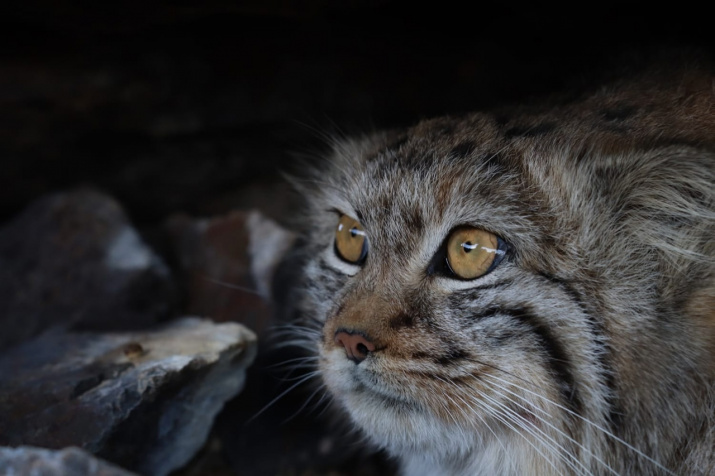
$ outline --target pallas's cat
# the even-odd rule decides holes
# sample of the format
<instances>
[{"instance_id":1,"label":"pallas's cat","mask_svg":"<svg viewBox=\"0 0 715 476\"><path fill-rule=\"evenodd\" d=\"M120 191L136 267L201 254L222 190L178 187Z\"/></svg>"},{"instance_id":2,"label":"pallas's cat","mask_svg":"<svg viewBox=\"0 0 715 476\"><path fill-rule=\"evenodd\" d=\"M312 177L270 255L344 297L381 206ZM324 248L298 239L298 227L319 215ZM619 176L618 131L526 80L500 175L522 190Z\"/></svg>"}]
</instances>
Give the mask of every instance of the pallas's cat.
<instances>
[{"instance_id":1,"label":"pallas's cat","mask_svg":"<svg viewBox=\"0 0 715 476\"><path fill-rule=\"evenodd\" d=\"M403 475L588 474L715 474L714 378L715 374L715 208L715 93L712 75L690 71L612 83L580 98L550 105L422 121L410 129L336 142L331 154L310 178L299 183L310 202L304 220L303 324L299 327L303 345L315 350L320 376L331 396L367 438L398 460Z\"/></svg>"}]
</instances>

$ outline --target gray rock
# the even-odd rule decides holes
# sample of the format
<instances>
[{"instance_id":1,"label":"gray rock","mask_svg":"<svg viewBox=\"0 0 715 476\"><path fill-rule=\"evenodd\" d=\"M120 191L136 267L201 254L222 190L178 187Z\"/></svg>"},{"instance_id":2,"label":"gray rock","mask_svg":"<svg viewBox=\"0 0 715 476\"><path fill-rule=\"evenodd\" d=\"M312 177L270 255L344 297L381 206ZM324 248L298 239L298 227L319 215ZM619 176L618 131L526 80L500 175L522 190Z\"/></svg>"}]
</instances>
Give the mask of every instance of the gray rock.
<instances>
[{"instance_id":1,"label":"gray rock","mask_svg":"<svg viewBox=\"0 0 715 476\"><path fill-rule=\"evenodd\" d=\"M177 275L183 287L189 314L206 315L217 321L237 321L251 328L261 339L273 324L272 311L269 305L269 288L273 273L281 257L292 244L295 237L256 210L248 212L235 211L225 215L203 219L194 219L185 215L175 215L167 222L166 226L177 264Z\"/></svg>"},{"instance_id":2,"label":"gray rock","mask_svg":"<svg viewBox=\"0 0 715 476\"><path fill-rule=\"evenodd\" d=\"M252 275L259 293L267 299L271 298L271 290L277 268L294 244L297 238L296 234L282 227L274 221L257 211L253 211L248 216L246 225L250 236L249 247L249 253L251 257L251 267Z\"/></svg>"},{"instance_id":3,"label":"gray rock","mask_svg":"<svg viewBox=\"0 0 715 476\"><path fill-rule=\"evenodd\" d=\"M111 198L97 192L85 190L48 196L36 201L14 220L0 229L0 329L0 349L20 342L54 326L69 328L74 327L96 330L122 330L144 328L167 316L175 299L175 293L168 268L144 243L128 221L120 206Z\"/></svg>"},{"instance_id":4,"label":"gray rock","mask_svg":"<svg viewBox=\"0 0 715 476\"><path fill-rule=\"evenodd\" d=\"M8 448L0 447L0 474L11 476L136 476L136 475L118 467L94 457L90 453L74 447L56 451L32 447L24 446L16 448Z\"/></svg>"},{"instance_id":5,"label":"gray rock","mask_svg":"<svg viewBox=\"0 0 715 476\"><path fill-rule=\"evenodd\" d=\"M10 349L0 356L0 445L11 446L30 445L56 449L77 446L131 470L146 474L162 476L186 463L200 448L207 438L215 416L227 401L239 392L245 380L245 370L255 357L256 341L254 333L237 323L216 324L207 320L184 318L153 331L126 333L71 333L62 331L50 332Z\"/></svg>"}]
</instances>

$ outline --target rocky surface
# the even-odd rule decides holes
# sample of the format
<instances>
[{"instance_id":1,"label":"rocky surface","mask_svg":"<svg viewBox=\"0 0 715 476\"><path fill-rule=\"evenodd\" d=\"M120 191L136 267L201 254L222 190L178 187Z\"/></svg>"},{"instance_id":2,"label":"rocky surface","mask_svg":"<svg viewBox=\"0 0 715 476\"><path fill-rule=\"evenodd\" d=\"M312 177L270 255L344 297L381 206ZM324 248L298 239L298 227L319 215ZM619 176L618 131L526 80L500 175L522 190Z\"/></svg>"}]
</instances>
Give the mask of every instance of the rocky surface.
<instances>
[{"instance_id":1,"label":"rocky surface","mask_svg":"<svg viewBox=\"0 0 715 476\"><path fill-rule=\"evenodd\" d=\"M295 236L256 210L248 212L237 211L221 216L202 219L193 219L185 215L178 215L171 218L166 224L176 262L177 276L180 282L185 303L185 309L188 314L209 316L216 321L237 321L249 327L261 337L265 336L272 323L272 310L268 303L273 276L279 263L295 240Z\"/></svg>"},{"instance_id":2,"label":"rocky surface","mask_svg":"<svg viewBox=\"0 0 715 476\"><path fill-rule=\"evenodd\" d=\"M40 448L23 446L15 448L0 448L0 474L18 476L135 476L137 475L99 459L89 453L78 448L73 447L58 451L49 450Z\"/></svg>"},{"instance_id":3,"label":"rocky surface","mask_svg":"<svg viewBox=\"0 0 715 476\"><path fill-rule=\"evenodd\" d=\"M0 430L0 445L12 446L27 445L58 449L70 446L77 446L138 473L160 476L185 465L206 441L215 416L227 400L235 396L244 384L245 370L255 357L256 345L255 334L236 323L217 324L195 318L183 318L152 331L116 333L49 332L0 354L0 415L4 416Z\"/></svg>"},{"instance_id":4,"label":"rocky surface","mask_svg":"<svg viewBox=\"0 0 715 476\"><path fill-rule=\"evenodd\" d=\"M454 9L390 1L332 2L325 0L286 2L208 0L181 6L172 1L79 4L62 0L12 0L0 4L0 220L0 347L18 343L56 325L100 329L146 326L188 312L221 320L245 322L263 336L275 320L271 310L291 320L296 262L281 267L269 306L260 300L273 276L272 265L251 267L245 253L254 241L246 233L247 213L230 214L231 210L256 208L280 222L297 208L278 171L300 174L304 158L317 156L335 138L410 124L422 118L444 114L455 115L560 91L571 79L595 78L602 62L636 46L672 41L714 49L709 15L692 15L693 8L648 9L611 0L592 8L589 22L558 5L493 3L481 5L480 16L454 15ZM388 464L353 453L357 445L338 439L319 421L324 408L312 387L297 386L254 419L257 413L296 382L296 374L270 368L300 355L263 354L250 369L245 391L227 405L218 420L211 446L200 453L213 462L207 467L198 459L185 471L192 476L240 474L331 475L394 474ZM53 420L55 413L99 387L132 371L124 362L91 362L66 379L46 382L46 395L25 402L7 392L7 372L0 374L0 407L23 405L48 427L21 426L22 434L50 439L52 431L69 442L66 427L93 420L81 412ZM152 263L147 271L106 268L106 256L126 217L103 198L47 198L18 215L22 209L42 195L87 184L98 187L116 197L141 232L165 257L181 290L181 311L172 312L171 278L130 227L117 250L135 249L112 263ZM125 434L151 438L162 407L144 400L121 426ZM170 239L165 237L163 223L177 213L186 214ZM182 393L183 380L163 387L156 401ZM178 372L189 381L198 376L191 367ZM22 347L41 356L43 352L29 344ZM130 345L129 356L141 352ZM258 246L254 254L271 248Z\"/></svg>"},{"instance_id":5,"label":"rocky surface","mask_svg":"<svg viewBox=\"0 0 715 476\"><path fill-rule=\"evenodd\" d=\"M173 306L175 293L169 270L163 262L143 241L115 200L98 192L86 190L46 196L34 202L12 221L0 228L0 329L0 349L22 341L52 327L115 330L144 328L167 317Z\"/></svg>"}]
</instances>

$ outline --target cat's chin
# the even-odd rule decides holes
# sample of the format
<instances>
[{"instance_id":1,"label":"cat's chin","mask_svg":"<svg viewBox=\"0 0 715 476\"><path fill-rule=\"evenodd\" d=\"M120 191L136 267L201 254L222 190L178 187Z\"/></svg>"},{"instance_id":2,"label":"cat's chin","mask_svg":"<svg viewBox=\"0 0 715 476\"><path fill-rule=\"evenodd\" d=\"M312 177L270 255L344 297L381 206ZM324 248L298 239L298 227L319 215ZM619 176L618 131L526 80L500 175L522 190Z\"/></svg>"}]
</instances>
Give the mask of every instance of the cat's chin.
<instances>
[{"instance_id":1,"label":"cat's chin","mask_svg":"<svg viewBox=\"0 0 715 476\"><path fill-rule=\"evenodd\" d=\"M443 420L432 412L423 404L376 382L370 382L360 376L360 372L353 363L343 358L323 360L322 370L323 378L326 384L356 425L361 428L364 435L374 444L397 456L414 453L429 454L438 459L443 456L470 452L477 442L478 436L473 432L467 432L462 428L455 428L454 424Z\"/></svg>"},{"instance_id":2,"label":"cat's chin","mask_svg":"<svg viewBox=\"0 0 715 476\"><path fill-rule=\"evenodd\" d=\"M373 443L395 455L401 455L409 453L430 453L436 458L445 455L469 451L473 446L469 441L465 441L463 431L455 431L453 425L446 424L417 403L397 400L365 390L352 392L342 396L341 401L354 422Z\"/></svg>"},{"instance_id":3,"label":"cat's chin","mask_svg":"<svg viewBox=\"0 0 715 476\"><path fill-rule=\"evenodd\" d=\"M357 382L349 374L324 371L324 379L353 421L370 441L401 461L402 475L419 476L476 476L500 474L550 474L555 470L551 465L543 466L527 440L520 438L510 438L511 434L503 432L503 428L494 425L491 429L484 425L460 426L453 422L445 421L419 402L383 394ZM531 472L535 468L540 468L536 473Z\"/></svg>"},{"instance_id":4,"label":"cat's chin","mask_svg":"<svg viewBox=\"0 0 715 476\"><path fill-rule=\"evenodd\" d=\"M418 403L392 399L366 389L357 389L341 395L340 399L354 423L360 427L364 435L374 444L400 460L402 465L402 475L419 476L476 476L500 474L548 474L562 472L540 461L527 440L511 438L496 426L491 430L481 427L464 428L443 420ZM536 473L530 472L535 468L540 468Z\"/></svg>"}]
</instances>

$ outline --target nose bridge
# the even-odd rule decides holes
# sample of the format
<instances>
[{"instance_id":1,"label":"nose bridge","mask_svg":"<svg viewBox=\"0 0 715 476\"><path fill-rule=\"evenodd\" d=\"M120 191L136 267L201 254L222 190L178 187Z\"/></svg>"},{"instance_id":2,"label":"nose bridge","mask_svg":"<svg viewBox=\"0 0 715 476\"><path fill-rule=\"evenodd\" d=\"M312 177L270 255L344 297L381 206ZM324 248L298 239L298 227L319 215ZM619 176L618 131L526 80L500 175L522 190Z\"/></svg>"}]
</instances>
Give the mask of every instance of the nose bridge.
<instances>
[{"instance_id":1,"label":"nose bridge","mask_svg":"<svg viewBox=\"0 0 715 476\"><path fill-rule=\"evenodd\" d=\"M358 329L366 331L382 327L382 322L387 316L393 312L394 302L391 303L379 295L372 294L356 297L347 302L342 311L335 316L337 327L345 327L353 329Z\"/></svg>"},{"instance_id":2,"label":"nose bridge","mask_svg":"<svg viewBox=\"0 0 715 476\"><path fill-rule=\"evenodd\" d=\"M360 294L348 299L335 315L328 319L324 327L324 334L325 342L333 342L337 333L344 332L351 334L359 334L367 339L377 347L382 347L386 338L390 331L389 326L390 319L398 313L399 307L393 299L392 303L384 297L374 294Z\"/></svg>"}]
</instances>

